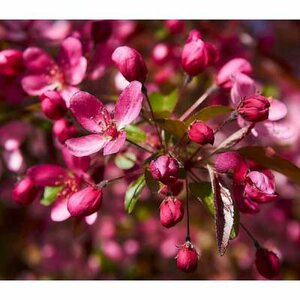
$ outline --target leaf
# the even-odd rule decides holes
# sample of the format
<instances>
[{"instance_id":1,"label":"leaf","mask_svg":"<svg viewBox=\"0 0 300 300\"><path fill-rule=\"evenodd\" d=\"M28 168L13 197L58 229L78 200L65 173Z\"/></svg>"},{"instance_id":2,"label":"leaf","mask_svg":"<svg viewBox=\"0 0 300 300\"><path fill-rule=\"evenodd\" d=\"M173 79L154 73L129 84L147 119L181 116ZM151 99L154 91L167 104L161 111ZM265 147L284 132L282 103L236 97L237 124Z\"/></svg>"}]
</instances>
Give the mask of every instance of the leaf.
<instances>
[{"instance_id":1,"label":"leaf","mask_svg":"<svg viewBox=\"0 0 300 300\"><path fill-rule=\"evenodd\" d=\"M136 159L136 155L134 153L130 152L127 152L123 153L118 153L115 158L115 163L118 168L125 170L131 169L135 164Z\"/></svg>"},{"instance_id":2,"label":"leaf","mask_svg":"<svg viewBox=\"0 0 300 300\"><path fill-rule=\"evenodd\" d=\"M226 251L229 241L234 222L234 206L232 198L229 189L223 185L218 176L210 165L207 166L212 184L213 193L214 195L215 217L216 233L217 237L218 249L220 255L224 255Z\"/></svg>"},{"instance_id":3,"label":"leaf","mask_svg":"<svg viewBox=\"0 0 300 300\"><path fill-rule=\"evenodd\" d=\"M300 186L300 168L296 166L288 160L283 158L276 154L274 150L270 147L266 148L255 146L248 146L250 147L245 147L238 150L239 153L244 157L248 159L256 162L262 166L276 171L283 174Z\"/></svg>"},{"instance_id":4,"label":"leaf","mask_svg":"<svg viewBox=\"0 0 300 300\"><path fill-rule=\"evenodd\" d=\"M187 127L184 122L178 120L166 119L157 119L156 121L160 127L164 129L168 132L177 137L182 138L186 132L187 131Z\"/></svg>"},{"instance_id":5,"label":"leaf","mask_svg":"<svg viewBox=\"0 0 300 300\"><path fill-rule=\"evenodd\" d=\"M57 196L57 195L63 188L63 186L56 186L54 187L45 187L44 191L43 196L40 202L42 205L47 206L51 205L55 200Z\"/></svg>"},{"instance_id":6,"label":"leaf","mask_svg":"<svg viewBox=\"0 0 300 300\"><path fill-rule=\"evenodd\" d=\"M158 193L162 185L156 180L154 180L153 176L151 174L148 170L145 170L145 180L146 184L150 191L154 194Z\"/></svg>"},{"instance_id":7,"label":"leaf","mask_svg":"<svg viewBox=\"0 0 300 300\"><path fill-rule=\"evenodd\" d=\"M170 116L176 106L178 90L177 92L176 88L173 92L168 95L162 95L159 93L152 93L149 98L154 115L157 118L166 118Z\"/></svg>"},{"instance_id":8,"label":"leaf","mask_svg":"<svg viewBox=\"0 0 300 300\"><path fill-rule=\"evenodd\" d=\"M146 141L146 133L141 129L138 126L134 125L127 125L125 129L127 135L127 139L137 144L142 143Z\"/></svg>"},{"instance_id":9,"label":"leaf","mask_svg":"<svg viewBox=\"0 0 300 300\"><path fill-rule=\"evenodd\" d=\"M189 186L190 189L192 194L200 201L213 217L215 216L215 210L214 197L211 184L210 182L199 182L195 183L191 183ZM230 235L230 239L233 239L237 237L239 229L239 213L234 202L234 224L231 231Z\"/></svg>"},{"instance_id":10,"label":"leaf","mask_svg":"<svg viewBox=\"0 0 300 300\"><path fill-rule=\"evenodd\" d=\"M221 151L229 149L236 145L238 143L250 132L254 125L252 124L249 125L244 127L234 133L227 138L217 146L213 153L217 153Z\"/></svg>"},{"instance_id":11,"label":"leaf","mask_svg":"<svg viewBox=\"0 0 300 300\"><path fill-rule=\"evenodd\" d=\"M145 178L144 174L143 174L131 183L128 188L125 195L125 201L124 206L125 204L125 210L129 213L131 213L132 212L137 201L142 191L145 186Z\"/></svg>"},{"instance_id":12,"label":"leaf","mask_svg":"<svg viewBox=\"0 0 300 300\"><path fill-rule=\"evenodd\" d=\"M208 106L202 109L198 112L190 117L189 119L185 121L186 125L190 125L193 121L198 120L207 121L211 119L212 118L223 115L224 114L232 112L233 110L235 110L228 106L218 105L210 105L212 106Z\"/></svg>"}]
</instances>

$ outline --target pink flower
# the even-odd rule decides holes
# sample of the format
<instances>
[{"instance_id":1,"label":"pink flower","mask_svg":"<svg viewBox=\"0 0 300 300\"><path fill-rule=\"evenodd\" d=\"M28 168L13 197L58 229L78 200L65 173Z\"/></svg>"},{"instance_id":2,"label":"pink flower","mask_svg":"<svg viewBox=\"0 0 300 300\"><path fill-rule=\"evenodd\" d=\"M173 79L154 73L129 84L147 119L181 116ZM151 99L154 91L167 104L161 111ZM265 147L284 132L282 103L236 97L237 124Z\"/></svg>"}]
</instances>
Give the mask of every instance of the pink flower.
<instances>
[{"instance_id":1,"label":"pink flower","mask_svg":"<svg viewBox=\"0 0 300 300\"><path fill-rule=\"evenodd\" d=\"M32 47L26 49L23 55L24 63L27 71L25 76L23 77L22 82L23 89L30 95L35 96L39 96L43 93L49 90L53 90L57 89L59 91L66 102L67 106L71 95L78 90L76 86L81 83L85 75L87 65L87 61L85 57L83 57L82 50L82 46L79 40L73 37L69 37L63 41L56 61L53 60L42 48Z\"/></svg>"},{"instance_id":2,"label":"pink flower","mask_svg":"<svg viewBox=\"0 0 300 300\"><path fill-rule=\"evenodd\" d=\"M132 48L125 46L116 48L112 55L112 59L115 64L124 77L129 81L139 81L143 83L145 81L148 71L146 65L142 56L138 51Z\"/></svg>"},{"instance_id":3,"label":"pink flower","mask_svg":"<svg viewBox=\"0 0 300 300\"><path fill-rule=\"evenodd\" d=\"M263 276L268 279L271 279L279 275L280 269L280 261L277 255L272 251L262 248L258 248L256 252L256 257L255 262L258 272Z\"/></svg>"},{"instance_id":4,"label":"pink flower","mask_svg":"<svg viewBox=\"0 0 300 300\"><path fill-rule=\"evenodd\" d=\"M191 76L195 76L199 74L203 71L208 67L212 65L217 61L218 57L218 53L216 48L212 44L202 41L200 32L196 30L192 30L190 33L186 43L183 48L182 53L181 60L183 68L186 73Z\"/></svg>"},{"instance_id":5,"label":"pink flower","mask_svg":"<svg viewBox=\"0 0 300 300\"><path fill-rule=\"evenodd\" d=\"M17 204L26 205L32 203L35 199L36 198L39 191L37 187L35 186L33 181L27 176L17 183L12 192L12 198Z\"/></svg>"},{"instance_id":6,"label":"pink flower","mask_svg":"<svg viewBox=\"0 0 300 300\"><path fill-rule=\"evenodd\" d=\"M63 118L67 112L67 108L65 102L57 91L47 91L40 96L40 100L42 101L41 105L43 113L50 119L53 120L57 120Z\"/></svg>"},{"instance_id":7,"label":"pink flower","mask_svg":"<svg viewBox=\"0 0 300 300\"><path fill-rule=\"evenodd\" d=\"M167 197L167 198L163 200L160 206L160 221L163 226L167 228L169 228L175 225L183 219L184 213L184 208L182 203L179 199L172 197Z\"/></svg>"},{"instance_id":8,"label":"pink flower","mask_svg":"<svg viewBox=\"0 0 300 300\"><path fill-rule=\"evenodd\" d=\"M166 155L164 155L159 157L155 160L152 160L150 164L150 170L152 175L155 180L158 180L167 185L168 185L172 184L176 182L178 178L178 171L179 167L178 162L174 159Z\"/></svg>"},{"instance_id":9,"label":"pink flower","mask_svg":"<svg viewBox=\"0 0 300 300\"><path fill-rule=\"evenodd\" d=\"M213 131L205 122L201 121L194 121L190 126L188 129L188 136L190 140L198 144L202 145L209 144L213 145L214 141L214 133Z\"/></svg>"},{"instance_id":10,"label":"pink flower","mask_svg":"<svg viewBox=\"0 0 300 300\"><path fill-rule=\"evenodd\" d=\"M186 243L181 246L177 254L176 259L177 268L185 272L190 273L196 271L198 264L198 254L191 242L187 241Z\"/></svg>"},{"instance_id":11,"label":"pink flower","mask_svg":"<svg viewBox=\"0 0 300 300\"><path fill-rule=\"evenodd\" d=\"M239 73L247 74L248 75L252 73L252 67L251 65L246 59L242 58L234 58L225 64L219 71L217 75L217 84L222 87L226 89L230 89L232 86L232 77Z\"/></svg>"},{"instance_id":12,"label":"pink flower","mask_svg":"<svg viewBox=\"0 0 300 300\"><path fill-rule=\"evenodd\" d=\"M92 133L86 136L67 140L66 144L72 154L79 157L92 154L104 149L103 154L106 155L117 153L125 143L126 137L126 133L123 129L134 120L136 119L140 112L142 106L142 102L144 97L142 91L142 84L136 81L133 81L127 86L121 94L115 106L114 113L114 117L108 112L100 100L86 92L78 92L70 99L70 109L82 127Z\"/></svg>"},{"instance_id":13,"label":"pink flower","mask_svg":"<svg viewBox=\"0 0 300 300\"><path fill-rule=\"evenodd\" d=\"M15 76L21 73L23 69L23 65L22 52L18 50L10 49L5 49L7 50L0 51L0 74L6 76Z\"/></svg>"},{"instance_id":14,"label":"pink flower","mask_svg":"<svg viewBox=\"0 0 300 300\"><path fill-rule=\"evenodd\" d=\"M92 187L87 187L75 193L68 199L67 206L68 210L73 217L82 217L90 215L96 212L100 207L102 203L103 194L101 189L97 189Z\"/></svg>"},{"instance_id":15,"label":"pink flower","mask_svg":"<svg viewBox=\"0 0 300 300\"><path fill-rule=\"evenodd\" d=\"M77 133L77 129L71 122L66 119L60 119L55 121L53 126L52 129L53 135L57 138L59 142L63 144L66 140L71 138L75 136Z\"/></svg>"},{"instance_id":16,"label":"pink flower","mask_svg":"<svg viewBox=\"0 0 300 300\"><path fill-rule=\"evenodd\" d=\"M245 188L245 193L248 197L254 201L261 203L263 203L271 201L277 198L277 195L275 191L275 184L274 175L268 170L264 170L261 172L257 171L253 171L248 174L247 175L246 181L247 181Z\"/></svg>"}]
</instances>

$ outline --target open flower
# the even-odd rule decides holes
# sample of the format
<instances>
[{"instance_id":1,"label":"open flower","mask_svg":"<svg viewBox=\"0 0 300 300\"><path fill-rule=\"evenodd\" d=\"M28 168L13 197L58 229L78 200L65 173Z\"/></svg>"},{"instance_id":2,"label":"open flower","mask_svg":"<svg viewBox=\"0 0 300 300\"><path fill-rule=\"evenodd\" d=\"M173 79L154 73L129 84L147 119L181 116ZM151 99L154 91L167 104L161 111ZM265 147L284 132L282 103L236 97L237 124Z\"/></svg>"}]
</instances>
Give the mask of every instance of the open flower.
<instances>
[{"instance_id":1,"label":"open flower","mask_svg":"<svg viewBox=\"0 0 300 300\"><path fill-rule=\"evenodd\" d=\"M24 62L26 69L26 74L22 80L22 88L30 95L35 96L39 96L48 90L58 90L66 102L67 106L71 95L78 91L76 86L81 83L84 78L87 66L87 61L85 57L83 57L81 43L77 38L69 37L63 41L56 62L43 49L35 47L30 47L26 49L23 55Z\"/></svg>"},{"instance_id":2,"label":"open flower","mask_svg":"<svg viewBox=\"0 0 300 300\"><path fill-rule=\"evenodd\" d=\"M80 91L73 96L70 101L70 109L82 127L92 133L83 137L73 138L66 141L66 144L71 154L78 157L91 155L103 149L103 154L106 155L117 153L125 143L126 137L126 133L123 129L134 120L136 119L140 112L142 106L142 102L144 97L142 91L142 84L137 81L133 81L122 92L115 106L113 117L111 115L104 106L101 101L89 93Z\"/></svg>"}]
</instances>

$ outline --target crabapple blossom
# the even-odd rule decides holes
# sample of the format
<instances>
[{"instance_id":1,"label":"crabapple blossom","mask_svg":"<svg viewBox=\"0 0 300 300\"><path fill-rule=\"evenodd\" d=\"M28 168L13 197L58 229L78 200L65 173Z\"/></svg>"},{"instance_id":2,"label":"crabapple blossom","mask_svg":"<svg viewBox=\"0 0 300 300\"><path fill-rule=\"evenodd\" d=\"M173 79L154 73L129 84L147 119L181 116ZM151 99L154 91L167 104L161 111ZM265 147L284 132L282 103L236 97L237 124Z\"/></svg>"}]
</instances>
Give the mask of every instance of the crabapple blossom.
<instances>
[{"instance_id":1,"label":"crabapple blossom","mask_svg":"<svg viewBox=\"0 0 300 300\"><path fill-rule=\"evenodd\" d=\"M47 117L52 120L57 120L63 118L67 112L67 108L65 102L57 91L47 91L40 96L42 110Z\"/></svg>"},{"instance_id":2,"label":"crabapple blossom","mask_svg":"<svg viewBox=\"0 0 300 300\"><path fill-rule=\"evenodd\" d=\"M280 269L280 261L277 255L272 251L259 247L256 252L256 257L255 262L258 272L263 276L268 279L271 279L279 275Z\"/></svg>"},{"instance_id":3,"label":"crabapple blossom","mask_svg":"<svg viewBox=\"0 0 300 300\"><path fill-rule=\"evenodd\" d=\"M167 228L169 228L175 225L183 219L184 214L184 210L182 202L179 199L171 197L166 197L162 202L160 206L160 221L163 226Z\"/></svg>"},{"instance_id":4,"label":"crabapple blossom","mask_svg":"<svg viewBox=\"0 0 300 300\"><path fill-rule=\"evenodd\" d=\"M21 181L19 181L15 187L12 192L12 198L17 204L26 205L30 204L31 203L35 200L37 196L39 191L32 180L28 177L24 177Z\"/></svg>"},{"instance_id":5,"label":"crabapple blossom","mask_svg":"<svg viewBox=\"0 0 300 300\"><path fill-rule=\"evenodd\" d=\"M190 273L196 271L198 264L198 256L199 256L193 245L189 240L185 244L181 245L178 251L176 256L176 260L177 268L187 273Z\"/></svg>"},{"instance_id":6,"label":"crabapple blossom","mask_svg":"<svg viewBox=\"0 0 300 300\"><path fill-rule=\"evenodd\" d=\"M213 131L205 122L196 120L190 126L188 130L188 136L191 141L201 145L209 144L213 145L214 141L214 133Z\"/></svg>"}]
</instances>

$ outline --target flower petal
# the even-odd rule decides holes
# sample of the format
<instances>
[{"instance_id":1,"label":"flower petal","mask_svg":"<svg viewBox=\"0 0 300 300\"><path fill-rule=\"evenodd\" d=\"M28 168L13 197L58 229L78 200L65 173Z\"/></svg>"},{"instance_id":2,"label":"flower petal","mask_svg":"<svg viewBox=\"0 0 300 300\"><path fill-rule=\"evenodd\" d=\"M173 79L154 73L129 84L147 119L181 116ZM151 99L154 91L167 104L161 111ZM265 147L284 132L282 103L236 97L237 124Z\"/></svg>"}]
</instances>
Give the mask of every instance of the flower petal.
<instances>
[{"instance_id":1,"label":"flower petal","mask_svg":"<svg viewBox=\"0 0 300 300\"><path fill-rule=\"evenodd\" d=\"M55 79L46 74L42 74L38 75L29 75L22 78L21 82L22 86L26 93L27 93L32 96L38 96L49 90L53 90L58 87L58 83L53 80Z\"/></svg>"},{"instance_id":2,"label":"flower petal","mask_svg":"<svg viewBox=\"0 0 300 300\"><path fill-rule=\"evenodd\" d=\"M56 201L55 202L51 209L51 220L55 222L59 222L67 220L71 216L67 208L67 203L66 199L60 199Z\"/></svg>"},{"instance_id":3,"label":"flower petal","mask_svg":"<svg viewBox=\"0 0 300 300\"><path fill-rule=\"evenodd\" d=\"M74 138L73 138L66 141L65 143L69 150L72 155L79 157L87 156L97 152L103 148L107 143L108 141L102 136L98 134L93 134L82 137Z\"/></svg>"},{"instance_id":4,"label":"flower petal","mask_svg":"<svg viewBox=\"0 0 300 300\"><path fill-rule=\"evenodd\" d=\"M24 63L28 72L32 74L48 74L50 70L54 68L56 64L53 59L49 56L47 52L46 52L40 48L34 47L29 47L24 51L23 56Z\"/></svg>"},{"instance_id":5,"label":"flower petal","mask_svg":"<svg viewBox=\"0 0 300 300\"><path fill-rule=\"evenodd\" d=\"M280 120L286 116L287 114L287 106L282 102L278 100L274 99L273 98L270 102L269 114L268 119L271 121L276 121Z\"/></svg>"},{"instance_id":6,"label":"flower petal","mask_svg":"<svg viewBox=\"0 0 300 300\"><path fill-rule=\"evenodd\" d=\"M85 57L83 57L82 51L82 47L81 43L78 39L73 37L69 37L63 41L59 54L58 59L58 63L61 69L63 70L67 83L71 85L76 85L80 83L84 78L87 67L87 61Z\"/></svg>"},{"instance_id":7,"label":"flower petal","mask_svg":"<svg viewBox=\"0 0 300 300\"><path fill-rule=\"evenodd\" d=\"M101 132L104 124L111 122L111 119L109 114L100 100L95 97L89 93L80 91L73 95L70 101L70 108L75 117L82 127L91 132L96 133Z\"/></svg>"},{"instance_id":8,"label":"flower petal","mask_svg":"<svg viewBox=\"0 0 300 300\"><path fill-rule=\"evenodd\" d=\"M47 164L41 164L43 165L38 165L28 169L27 174L35 183L36 185L43 186L58 186L62 184L63 184L64 180L67 176L66 170L57 165Z\"/></svg>"},{"instance_id":9,"label":"flower petal","mask_svg":"<svg viewBox=\"0 0 300 300\"><path fill-rule=\"evenodd\" d=\"M89 225L93 225L96 221L98 216L98 213L96 212L92 214L88 216L87 216L84 218L86 223Z\"/></svg>"},{"instance_id":10,"label":"flower petal","mask_svg":"<svg viewBox=\"0 0 300 300\"><path fill-rule=\"evenodd\" d=\"M71 155L67 147L63 147L62 152L64 161L68 168L68 169L72 170L85 172L89 169L91 160L89 156L78 157Z\"/></svg>"},{"instance_id":11,"label":"flower petal","mask_svg":"<svg viewBox=\"0 0 300 300\"><path fill-rule=\"evenodd\" d=\"M122 131L123 132L120 132L118 137L115 139L108 142L107 145L105 145L103 153L103 155L108 155L116 153L121 149L124 144L126 140L126 132Z\"/></svg>"},{"instance_id":12,"label":"flower petal","mask_svg":"<svg viewBox=\"0 0 300 300\"><path fill-rule=\"evenodd\" d=\"M142 102L144 98L142 91L142 84L137 81L133 81L124 89L119 98L116 104L115 109L115 120L119 129L120 129L129 124L136 119L139 114L142 107Z\"/></svg>"}]
</instances>

